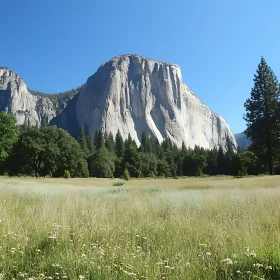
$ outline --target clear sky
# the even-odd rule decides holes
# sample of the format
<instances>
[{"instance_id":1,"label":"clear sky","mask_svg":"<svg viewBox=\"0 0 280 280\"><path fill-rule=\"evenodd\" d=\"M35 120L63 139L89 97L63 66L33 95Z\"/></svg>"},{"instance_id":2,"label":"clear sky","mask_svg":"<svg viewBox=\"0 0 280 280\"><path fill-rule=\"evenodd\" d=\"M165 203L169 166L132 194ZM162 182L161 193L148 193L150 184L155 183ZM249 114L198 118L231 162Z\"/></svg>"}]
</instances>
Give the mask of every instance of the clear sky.
<instances>
[{"instance_id":1,"label":"clear sky","mask_svg":"<svg viewBox=\"0 0 280 280\"><path fill-rule=\"evenodd\" d=\"M0 38L0 65L5 66L16 72L23 78L30 89L51 93L62 92L82 85L97 69L102 64L113 57L122 54L136 54L162 61L175 63L181 66L184 81L209 108L223 116L236 134L246 129L243 119L244 109L243 104L250 94L256 69L262 55L280 80L280 0L274 0L138 0L8 0L1 0L0 17L1 21Z\"/></svg>"}]
</instances>

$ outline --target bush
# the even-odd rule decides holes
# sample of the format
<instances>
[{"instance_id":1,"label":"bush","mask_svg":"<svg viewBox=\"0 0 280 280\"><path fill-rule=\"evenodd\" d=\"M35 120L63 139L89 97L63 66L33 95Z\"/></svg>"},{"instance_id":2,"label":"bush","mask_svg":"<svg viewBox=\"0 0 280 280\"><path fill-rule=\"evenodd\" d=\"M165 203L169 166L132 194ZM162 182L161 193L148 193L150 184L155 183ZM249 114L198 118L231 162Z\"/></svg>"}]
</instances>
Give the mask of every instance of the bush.
<instances>
[{"instance_id":1,"label":"bush","mask_svg":"<svg viewBox=\"0 0 280 280\"><path fill-rule=\"evenodd\" d=\"M127 181L130 180L130 176L129 172L127 168L125 168L123 176L123 179Z\"/></svg>"},{"instance_id":2,"label":"bush","mask_svg":"<svg viewBox=\"0 0 280 280\"><path fill-rule=\"evenodd\" d=\"M71 177L70 172L69 170L65 170L64 173L64 177L65 179L69 179Z\"/></svg>"},{"instance_id":3,"label":"bush","mask_svg":"<svg viewBox=\"0 0 280 280\"><path fill-rule=\"evenodd\" d=\"M113 186L120 186L124 185L124 182L118 181L116 182L115 183L114 181Z\"/></svg>"}]
</instances>

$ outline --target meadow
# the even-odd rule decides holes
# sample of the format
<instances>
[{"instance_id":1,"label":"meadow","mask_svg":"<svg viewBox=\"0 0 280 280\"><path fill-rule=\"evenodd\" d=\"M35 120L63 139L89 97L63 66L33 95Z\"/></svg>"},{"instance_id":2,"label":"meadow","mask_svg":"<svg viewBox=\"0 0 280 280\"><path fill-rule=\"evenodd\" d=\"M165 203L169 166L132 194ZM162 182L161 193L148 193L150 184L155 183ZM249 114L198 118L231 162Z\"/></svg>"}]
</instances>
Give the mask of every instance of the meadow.
<instances>
[{"instance_id":1,"label":"meadow","mask_svg":"<svg viewBox=\"0 0 280 280\"><path fill-rule=\"evenodd\" d=\"M0 279L163 279L280 279L280 176L260 176L243 178L221 177L165 179L142 179L127 181L104 179L64 179L0 178ZM120 181L125 184L117 186Z\"/></svg>"}]
</instances>

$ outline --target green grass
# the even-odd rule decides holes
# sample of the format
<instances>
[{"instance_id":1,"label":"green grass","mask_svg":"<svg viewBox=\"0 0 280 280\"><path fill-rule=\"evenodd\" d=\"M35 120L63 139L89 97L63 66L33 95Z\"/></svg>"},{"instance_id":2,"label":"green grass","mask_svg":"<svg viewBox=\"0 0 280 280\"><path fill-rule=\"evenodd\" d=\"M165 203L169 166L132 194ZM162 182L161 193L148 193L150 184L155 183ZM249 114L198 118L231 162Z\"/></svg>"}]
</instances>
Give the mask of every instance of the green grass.
<instances>
[{"instance_id":1,"label":"green grass","mask_svg":"<svg viewBox=\"0 0 280 280\"><path fill-rule=\"evenodd\" d=\"M280 177L270 176L236 179L225 177L131 180L120 187L112 186L119 180L101 179L63 179L1 178L0 187L0 279L163 279L280 279Z\"/></svg>"}]
</instances>

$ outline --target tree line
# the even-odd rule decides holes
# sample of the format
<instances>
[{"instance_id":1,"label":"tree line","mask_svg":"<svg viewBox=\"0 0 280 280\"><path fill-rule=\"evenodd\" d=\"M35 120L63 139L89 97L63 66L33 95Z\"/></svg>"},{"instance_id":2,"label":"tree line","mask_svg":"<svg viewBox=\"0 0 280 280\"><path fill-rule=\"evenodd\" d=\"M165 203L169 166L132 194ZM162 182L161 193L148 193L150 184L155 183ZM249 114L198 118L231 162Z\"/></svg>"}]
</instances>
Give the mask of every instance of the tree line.
<instances>
[{"instance_id":1,"label":"tree line","mask_svg":"<svg viewBox=\"0 0 280 280\"><path fill-rule=\"evenodd\" d=\"M1 112L0 117L0 151L1 173L13 176L23 175L41 177L62 177L68 174L72 177L95 177L108 178L119 177L127 179L131 177L139 178L146 177L156 177L199 176L204 174L213 175L222 174L235 175L248 173L257 175L261 169L259 162L255 155L249 151L235 153L232 148L232 144L228 137L227 147L219 147L210 151L196 146L193 150L187 148L183 142L182 149L173 144L170 139L166 139L162 143L143 132L141 136L141 144L139 148L129 134L127 139L123 139L119 130L116 136L98 131L93 136L90 134L86 136L82 126L78 139L74 139L68 132L55 126L31 127L23 126L18 128L14 116Z\"/></svg>"}]
</instances>

